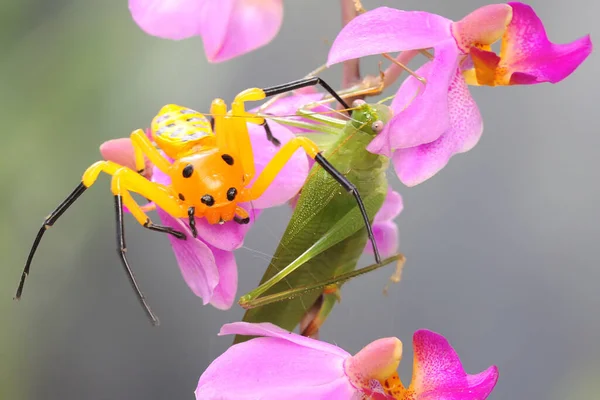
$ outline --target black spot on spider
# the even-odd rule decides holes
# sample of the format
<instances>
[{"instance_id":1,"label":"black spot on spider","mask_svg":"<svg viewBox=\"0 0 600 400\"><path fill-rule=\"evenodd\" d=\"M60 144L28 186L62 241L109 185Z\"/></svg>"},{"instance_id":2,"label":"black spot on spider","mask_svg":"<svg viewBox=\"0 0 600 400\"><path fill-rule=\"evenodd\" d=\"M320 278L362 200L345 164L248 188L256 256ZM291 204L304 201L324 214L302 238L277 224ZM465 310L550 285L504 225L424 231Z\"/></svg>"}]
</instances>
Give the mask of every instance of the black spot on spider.
<instances>
[{"instance_id":1,"label":"black spot on spider","mask_svg":"<svg viewBox=\"0 0 600 400\"><path fill-rule=\"evenodd\" d=\"M227 198L229 201L233 201L235 198L237 194L237 189L233 187L231 188L229 188L227 192Z\"/></svg>"},{"instance_id":2,"label":"black spot on spider","mask_svg":"<svg viewBox=\"0 0 600 400\"><path fill-rule=\"evenodd\" d=\"M193 173L194 169L193 165L189 164L185 166L182 172L182 174L184 178L190 178Z\"/></svg>"},{"instance_id":3,"label":"black spot on spider","mask_svg":"<svg viewBox=\"0 0 600 400\"><path fill-rule=\"evenodd\" d=\"M181 201L185 201L185 198L183 194L179 193L178 196Z\"/></svg>"},{"instance_id":4,"label":"black spot on spider","mask_svg":"<svg viewBox=\"0 0 600 400\"><path fill-rule=\"evenodd\" d=\"M234 164L234 160L232 156L228 154L224 154L223 153L222 158L228 165L232 165Z\"/></svg>"},{"instance_id":5,"label":"black spot on spider","mask_svg":"<svg viewBox=\"0 0 600 400\"><path fill-rule=\"evenodd\" d=\"M210 195L207 194L203 196L202 195L201 202L204 204L210 207L210 206L214 205L214 198Z\"/></svg>"}]
</instances>

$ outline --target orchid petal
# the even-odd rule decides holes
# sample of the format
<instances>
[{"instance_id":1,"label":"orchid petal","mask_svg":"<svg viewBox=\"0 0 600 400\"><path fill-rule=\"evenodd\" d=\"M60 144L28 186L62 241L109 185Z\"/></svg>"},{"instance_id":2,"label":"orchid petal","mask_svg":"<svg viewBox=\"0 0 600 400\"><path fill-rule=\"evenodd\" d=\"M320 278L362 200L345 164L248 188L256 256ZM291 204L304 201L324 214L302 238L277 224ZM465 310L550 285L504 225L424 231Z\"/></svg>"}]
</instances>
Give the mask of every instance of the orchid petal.
<instances>
[{"instance_id":1,"label":"orchid petal","mask_svg":"<svg viewBox=\"0 0 600 400\"><path fill-rule=\"evenodd\" d=\"M375 379L379 381L384 380L396 372L401 360L403 347L401 341L394 337L390 337L379 339L370 343L362 349L355 355L346 360L344 366L346 373L354 385L363 388L369 388L370 384L370 380Z\"/></svg>"},{"instance_id":2,"label":"orchid petal","mask_svg":"<svg viewBox=\"0 0 600 400\"><path fill-rule=\"evenodd\" d=\"M399 215L403 209L403 200L401 195L397 192L390 188L389 187L382 206L377 213L374 218L374 223L382 222L387 221L391 221Z\"/></svg>"},{"instance_id":3,"label":"orchid petal","mask_svg":"<svg viewBox=\"0 0 600 400\"><path fill-rule=\"evenodd\" d=\"M282 0L222 0L218 1L204 1L204 7L201 20L202 26L202 37L207 57L210 62L221 62L249 52L267 44L275 37L281 26L283 18L283 5Z\"/></svg>"},{"instance_id":4,"label":"orchid petal","mask_svg":"<svg viewBox=\"0 0 600 400\"><path fill-rule=\"evenodd\" d=\"M458 45L464 53L469 53L470 48L474 46L491 45L501 38L512 18L512 8L507 4L493 4L481 7L469 14L461 20L452 24L452 33Z\"/></svg>"},{"instance_id":5,"label":"orchid petal","mask_svg":"<svg viewBox=\"0 0 600 400\"><path fill-rule=\"evenodd\" d=\"M253 206L260 209L277 206L285 203L294 197L301 189L308 175L309 168L306 153L302 150L297 150L289 160L261 197L253 201ZM268 141L263 127L252 125L248 126L253 151L256 171L256 178L262 172L267 164L280 149ZM293 133L285 127L272 121L269 124L274 137L278 139L283 145L295 137Z\"/></svg>"},{"instance_id":6,"label":"orchid petal","mask_svg":"<svg viewBox=\"0 0 600 400\"><path fill-rule=\"evenodd\" d=\"M434 47L451 38L450 28L452 21L443 17L431 13L414 11L409 12L385 7L380 7L360 15L350 21L337 36L330 50L327 62L328 66L351 59L359 58L369 55Z\"/></svg>"},{"instance_id":7,"label":"orchid petal","mask_svg":"<svg viewBox=\"0 0 600 400\"><path fill-rule=\"evenodd\" d=\"M249 224L239 224L233 221L229 221L223 224L211 224L204 218L195 218L198 236L208 244L225 251L232 251L239 248L243 245L245 236L254 223L261 211L253 208L251 203L241 203L238 205L248 211L250 219Z\"/></svg>"},{"instance_id":8,"label":"orchid petal","mask_svg":"<svg viewBox=\"0 0 600 400\"><path fill-rule=\"evenodd\" d=\"M415 393L417 398L437 398L447 400L479 400L484 399L491 393L498 379L497 367L493 366L476 375L468 375L464 370L457 354L445 338L437 333L426 330L418 330L413 337L414 362L413 369L413 377L409 390Z\"/></svg>"},{"instance_id":9,"label":"orchid petal","mask_svg":"<svg viewBox=\"0 0 600 400\"><path fill-rule=\"evenodd\" d=\"M210 248L200 240L193 238L192 234L188 227L180 220L172 217L162 209L157 208L157 212L164 226L171 227L187 235L186 240L178 239L171 235L167 235L171 243L172 247L183 277L186 283L195 294L203 299L204 306L209 303L213 296L214 290L220 279L219 272L214 255Z\"/></svg>"},{"instance_id":10,"label":"orchid petal","mask_svg":"<svg viewBox=\"0 0 600 400\"><path fill-rule=\"evenodd\" d=\"M153 168L152 180L153 182L161 184L167 186L171 184L171 180L170 176L159 169L155 166Z\"/></svg>"},{"instance_id":11,"label":"orchid petal","mask_svg":"<svg viewBox=\"0 0 600 400\"><path fill-rule=\"evenodd\" d=\"M123 166L127 167L135 171L136 169L134 149L130 138L119 138L104 142L100 147L100 153L105 160L111 161ZM144 176L149 179L152 177L152 164L146 157L145 159Z\"/></svg>"},{"instance_id":12,"label":"orchid petal","mask_svg":"<svg viewBox=\"0 0 600 400\"><path fill-rule=\"evenodd\" d=\"M399 230L397 225L392 221L385 221L381 222L375 223L372 226L373 233L380 255L385 258L395 255L398 251L399 245ZM373 254L373 249L370 241L366 243L364 251L368 254Z\"/></svg>"},{"instance_id":13,"label":"orchid petal","mask_svg":"<svg viewBox=\"0 0 600 400\"><path fill-rule=\"evenodd\" d=\"M467 86L459 70L455 70L455 75L447 94L449 106L450 128L435 141L414 147L396 150L392 158L394 166L400 180L407 186L414 186L430 178L443 168L454 154L465 152L473 148L480 138L483 130L483 123L481 115L475 102L471 96Z\"/></svg>"},{"instance_id":14,"label":"orchid petal","mask_svg":"<svg viewBox=\"0 0 600 400\"><path fill-rule=\"evenodd\" d=\"M258 323L236 322L223 325L219 333L219 336L234 334L238 335L255 336L263 336L283 339L304 347L310 348L324 352L330 353L343 358L348 357L350 354L338 347L331 344L306 337L290 332L270 323Z\"/></svg>"},{"instance_id":15,"label":"orchid petal","mask_svg":"<svg viewBox=\"0 0 600 400\"><path fill-rule=\"evenodd\" d=\"M366 147L368 151L390 157L394 149L412 147L431 142L439 138L450 126L450 118L448 108L448 88L458 65L460 52L453 39L446 41L435 48L434 59L417 70L416 74L425 78L427 82L425 86L412 76L405 80L391 105L395 115L380 134Z\"/></svg>"},{"instance_id":16,"label":"orchid petal","mask_svg":"<svg viewBox=\"0 0 600 400\"><path fill-rule=\"evenodd\" d=\"M230 309L236 297L238 282L238 273L236 261L233 252L221 250L212 246L208 245L214 256L215 262L218 268L219 280L218 284L215 286L213 295L210 302L216 309L226 310Z\"/></svg>"},{"instance_id":17,"label":"orchid petal","mask_svg":"<svg viewBox=\"0 0 600 400\"><path fill-rule=\"evenodd\" d=\"M313 399L317 400L340 399L350 399L356 391L345 376L343 368L344 356L301 345L281 338L262 337L232 346L212 363L201 376L195 393L198 400L249 400L253 399L272 400L286 399L293 400Z\"/></svg>"},{"instance_id":18,"label":"orchid petal","mask_svg":"<svg viewBox=\"0 0 600 400\"><path fill-rule=\"evenodd\" d=\"M372 228L379 252L384 257L388 257L397 253L399 245L399 230L396 224L392 220L399 215L403 208L403 201L401 195L389 188L383 204L375 216L373 221ZM373 249L371 243L367 241L364 252L369 254L373 254Z\"/></svg>"},{"instance_id":19,"label":"orchid petal","mask_svg":"<svg viewBox=\"0 0 600 400\"><path fill-rule=\"evenodd\" d=\"M555 44L549 41L542 22L530 6L516 2L509 3L513 10L513 18L507 29L503 39L500 57L502 61L499 67L499 76L496 84L510 85L519 84L535 84L545 82L557 83L571 74L591 53L592 45L589 35L567 44Z\"/></svg>"},{"instance_id":20,"label":"orchid petal","mask_svg":"<svg viewBox=\"0 0 600 400\"><path fill-rule=\"evenodd\" d=\"M129 0L129 8L134 21L139 25L142 30L151 35L163 38L177 40L188 38L200 34L202 27L202 21L200 17L205 2L198 0ZM212 19L219 20L218 16L223 14L212 15ZM223 0L218 3L229 3L225 0Z\"/></svg>"}]
</instances>

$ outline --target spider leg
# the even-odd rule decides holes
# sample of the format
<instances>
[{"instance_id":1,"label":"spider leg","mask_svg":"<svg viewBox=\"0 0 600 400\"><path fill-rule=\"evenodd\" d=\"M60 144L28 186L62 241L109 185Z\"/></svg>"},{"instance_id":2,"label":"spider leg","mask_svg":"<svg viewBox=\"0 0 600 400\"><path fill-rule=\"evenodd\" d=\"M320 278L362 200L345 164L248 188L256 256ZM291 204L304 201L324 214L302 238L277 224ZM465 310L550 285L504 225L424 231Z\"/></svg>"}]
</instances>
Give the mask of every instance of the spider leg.
<instances>
[{"instance_id":1,"label":"spider leg","mask_svg":"<svg viewBox=\"0 0 600 400\"><path fill-rule=\"evenodd\" d=\"M115 195L116 226L117 236L117 251L120 257L123 267L124 267L131 284L136 294L146 313L154 326L160 325L158 319L149 306L136 280L133 272L129 264L125 254L126 250L126 246L124 233L123 206L122 197L119 195Z\"/></svg>"},{"instance_id":2,"label":"spider leg","mask_svg":"<svg viewBox=\"0 0 600 400\"><path fill-rule=\"evenodd\" d=\"M19 300L22 295L23 290L26 278L27 278L30 272L31 264L34 256L43 236L49 227L53 226L54 224L62 215L83 193L88 187L81 182L53 212L47 217L39 230L31 248L23 271L21 277L18 288L14 299Z\"/></svg>"}]
</instances>

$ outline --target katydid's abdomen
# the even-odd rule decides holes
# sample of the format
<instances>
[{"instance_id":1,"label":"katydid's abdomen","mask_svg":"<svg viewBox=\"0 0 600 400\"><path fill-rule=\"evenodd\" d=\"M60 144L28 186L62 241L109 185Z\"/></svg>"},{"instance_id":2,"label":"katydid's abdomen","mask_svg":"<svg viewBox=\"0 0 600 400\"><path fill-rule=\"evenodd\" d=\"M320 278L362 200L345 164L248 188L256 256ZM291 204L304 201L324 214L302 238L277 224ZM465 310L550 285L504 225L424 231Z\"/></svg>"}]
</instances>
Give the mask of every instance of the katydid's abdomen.
<instances>
[{"instance_id":1,"label":"katydid's abdomen","mask_svg":"<svg viewBox=\"0 0 600 400\"><path fill-rule=\"evenodd\" d=\"M354 197L343 189L336 181L315 163L304 186L291 219L267 270L261 281L261 285L295 260L327 233L343 217L358 206ZM366 104L353 113L353 121L349 121L334 144L323 152L324 156L356 186L362 198L371 221L382 205L387 191L387 182L385 174L390 161L385 157L367 152L366 147L376 134L372 128L373 122L380 120L387 121L389 115L385 106L371 106ZM357 228L362 221L358 220L349 229L340 231L328 241L330 247L316 255L266 292L265 295L284 292L291 289L319 283L355 269L368 239L364 226ZM270 322L292 331L296 327L306 312L323 293L322 289L305 293L300 296L249 309L244 316L244 322Z\"/></svg>"}]
</instances>

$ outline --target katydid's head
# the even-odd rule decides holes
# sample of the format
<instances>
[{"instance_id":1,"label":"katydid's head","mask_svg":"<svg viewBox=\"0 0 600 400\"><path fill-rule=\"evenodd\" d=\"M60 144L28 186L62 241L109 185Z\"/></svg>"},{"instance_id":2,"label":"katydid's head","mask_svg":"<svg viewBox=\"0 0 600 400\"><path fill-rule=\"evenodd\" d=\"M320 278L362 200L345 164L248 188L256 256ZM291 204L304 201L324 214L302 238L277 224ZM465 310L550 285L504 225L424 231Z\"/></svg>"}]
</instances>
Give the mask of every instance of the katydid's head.
<instances>
[{"instance_id":1,"label":"katydid's head","mask_svg":"<svg viewBox=\"0 0 600 400\"><path fill-rule=\"evenodd\" d=\"M355 100L352 105L353 106L352 123L354 127L373 136L375 136L381 132L386 124L392 117L392 111L390 107L382 104L369 104L362 100Z\"/></svg>"}]
</instances>

